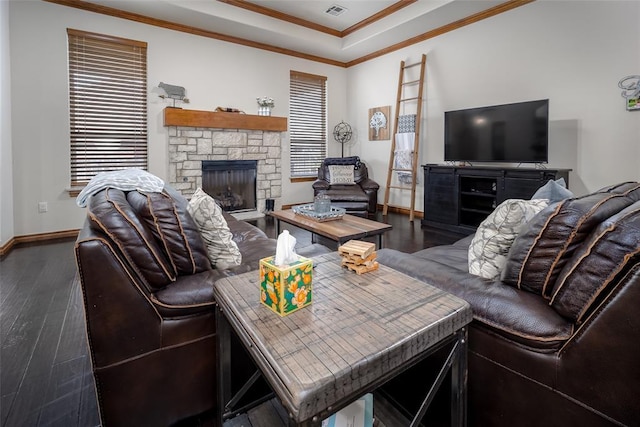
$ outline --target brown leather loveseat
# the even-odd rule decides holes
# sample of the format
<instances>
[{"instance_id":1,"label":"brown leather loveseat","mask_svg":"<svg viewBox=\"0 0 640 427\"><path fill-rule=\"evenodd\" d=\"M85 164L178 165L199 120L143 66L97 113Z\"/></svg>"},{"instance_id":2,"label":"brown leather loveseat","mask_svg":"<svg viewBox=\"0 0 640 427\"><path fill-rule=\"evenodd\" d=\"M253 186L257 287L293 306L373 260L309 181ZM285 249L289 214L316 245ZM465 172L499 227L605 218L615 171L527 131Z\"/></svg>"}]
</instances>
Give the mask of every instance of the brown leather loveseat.
<instances>
[{"instance_id":1,"label":"brown leather loveseat","mask_svg":"<svg viewBox=\"0 0 640 427\"><path fill-rule=\"evenodd\" d=\"M388 249L378 250L378 261L464 299L472 306L474 317L469 329L469 350L468 397L470 426L591 426L640 425L640 258L640 182L626 182L583 196L559 201L537 214L513 242L505 266L497 280L485 279L468 273L468 254L472 235L451 245L429 248L410 254Z\"/></svg>"},{"instance_id":2,"label":"brown leather loveseat","mask_svg":"<svg viewBox=\"0 0 640 427\"><path fill-rule=\"evenodd\" d=\"M216 412L216 325L214 313L213 283L221 277L257 269L260 258L275 254L276 241L254 226L225 214L226 221L242 256L242 265L225 270L213 269L207 257L207 250L197 226L187 210L188 201L173 189L166 187L162 192L148 193L107 188L89 198L86 222L77 239L75 251L84 300L86 325L102 425L165 426L213 419ZM322 252L323 246L313 245L300 253L309 256L315 251Z\"/></svg>"},{"instance_id":3,"label":"brown leather loveseat","mask_svg":"<svg viewBox=\"0 0 640 427\"><path fill-rule=\"evenodd\" d=\"M357 156L342 158L326 158L318 170L318 178L312 185L314 192L314 197L321 193L326 194L331 200L332 206L340 207L346 209L347 213L355 215L364 216L374 215L377 210L377 194L379 187L378 183L369 178L367 167ZM353 166L353 184L331 184L330 166Z\"/></svg>"}]
</instances>

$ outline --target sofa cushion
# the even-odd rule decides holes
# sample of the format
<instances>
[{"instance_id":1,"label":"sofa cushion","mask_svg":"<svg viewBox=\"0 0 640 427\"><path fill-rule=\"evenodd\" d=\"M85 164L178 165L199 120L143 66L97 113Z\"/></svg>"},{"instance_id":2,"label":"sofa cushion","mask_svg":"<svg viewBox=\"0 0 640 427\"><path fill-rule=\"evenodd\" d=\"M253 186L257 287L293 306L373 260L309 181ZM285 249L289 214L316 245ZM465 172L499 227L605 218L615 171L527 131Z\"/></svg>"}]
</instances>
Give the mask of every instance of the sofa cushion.
<instances>
[{"instance_id":1,"label":"sofa cushion","mask_svg":"<svg viewBox=\"0 0 640 427\"><path fill-rule=\"evenodd\" d=\"M443 262L432 261L425 253L437 247L422 250L422 258L392 249L382 249L377 251L377 261L383 264L465 300L471 305L474 321L483 323L495 333L540 352L548 352L560 348L573 333L573 324L558 314L545 300L529 292L523 292L510 286L474 275ZM439 247L439 250L454 249L453 244Z\"/></svg>"},{"instance_id":2,"label":"sofa cushion","mask_svg":"<svg viewBox=\"0 0 640 427\"><path fill-rule=\"evenodd\" d=\"M156 240L153 234L129 203L124 192L113 188L108 188L95 194L89 198L88 209L88 216L92 229L99 230L109 236L116 244L124 256L150 291L162 288L175 280L176 276L173 266L163 249Z\"/></svg>"},{"instance_id":3,"label":"sofa cushion","mask_svg":"<svg viewBox=\"0 0 640 427\"><path fill-rule=\"evenodd\" d=\"M640 183L636 182L627 182L614 187L608 190L608 192L622 194L629 198L635 202L640 200Z\"/></svg>"},{"instance_id":4,"label":"sofa cushion","mask_svg":"<svg viewBox=\"0 0 640 427\"><path fill-rule=\"evenodd\" d=\"M242 256L237 245L234 241L222 211L213 198L206 193L202 188L198 188L193 195L188 204L188 210L198 226L207 248L208 256L212 266L220 269L224 269L239 265L242 263Z\"/></svg>"},{"instance_id":5,"label":"sofa cushion","mask_svg":"<svg viewBox=\"0 0 640 427\"><path fill-rule=\"evenodd\" d=\"M354 165L329 165L329 181L330 185L355 185L354 176Z\"/></svg>"},{"instance_id":6,"label":"sofa cushion","mask_svg":"<svg viewBox=\"0 0 640 427\"><path fill-rule=\"evenodd\" d=\"M224 213L224 217L233 236L233 240L237 245L242 255L242 261L243 265L249 265L254 269L259 269L259 260L263 258L275 255L276 244L276 240L268 237L264 231L245 221L238 220L228 213Z\"/></svg>"},{"instance_id":7,"label":"sofa cushion","mask_svg":"<svg viewBox=\"0 0 640 427\"><path fill-rule=\"evenodd\" d=\"M603 193L593 193L579 198L567 199L549 207L535 217L515 240L509 252L501 277L502 281L513 286L533 292L548 298L558 275L577 247L581 245L588 234L602 221L630 205L633 201L624 194L605 192Z\"/></svg>"},{"instance_id":8,"label":"sofa cushion","mask_svg":"<svg viewBox=\"0 0 640 427\"><path fill-rule=\"evenodd\" d=\"M171 261L178 275L194 274L210 268L206 248L198 227L187 210L187 202L182 195L168 185L162 192L147 192L131 191L127 193L127 200L145 222L157 240L163 246Z\"/></svg>"},{"instance_id":9,"label":"sofa cushion","mask_svg":"<svg viewBox=\"0 0 640 427\"><path fill-rule=\"evenodd\" d=\"M324 192L332 201L332 205L339 205L339 202L361 202L365 208L369 200L368 195L358 186L337 185L332 187Z\"/></svg>"},{"instance_id":10,"label":"sofa cushion","mask_svg":"<svg viewBox=\"0 0 640 427\"><path fill-rule=\"evenodd\" d=\"M475 235L471 234L457 241L450 245L442 245L430 247L412 253L412 256L445 264L465 272L468 272L469 266L468 262L469 246Z\"/></svg>"},{"instance_id":11,"label":"sofa cushion","mask_svg":"<svg viewBox=\"0 0 640 427\"><path fill-rule=\"evenodd\" d=\"M469 247L468 263L470 273L489 279L497 279L505 263L508 252L514 240L529 220L548 205L548 200L544 199L525 200L519 199L507 199L498 206L478 227Z\"/></svg>"},{"instance_id":12,"label":"sofa cushion","mask_svg":"<svg viewBox=\"0 0 640 427\"><path fill-rule=\"evenodd\" d=\"M575 253L571 260L564 267L553 290L551 304L561 315L580 323L594 302L607 287L625 268L630 262L634 262L640 254L640 202L636 202L599 224Z\"/></svg>"},{"instance_id":13,"label":"sofa cushion","mask_svg":"<svg viewBox=\"0 0 640 427\"><path fill-rule=\"evenodd\" d=\"M210 269L196 274L180 276L169 286L152 294L151 298L160 314L164 317L175 317L188 316L207 311L211 311L215 301L213 294L213 285L217 279L221 277L218 270Z\"/></svg>"},{"instance_id":14,"label":"sofa cushion","mask_svg":"<svg viewBox=\"0 0 640 427\"><path fill-rule=\"evenodd\" d=\"M638 187L638 182L632 181L628 181L620 183L611 185L602 188L594 192L600 193L607 192L621 193L625 193Z\"/></svg>"}]
</instances>

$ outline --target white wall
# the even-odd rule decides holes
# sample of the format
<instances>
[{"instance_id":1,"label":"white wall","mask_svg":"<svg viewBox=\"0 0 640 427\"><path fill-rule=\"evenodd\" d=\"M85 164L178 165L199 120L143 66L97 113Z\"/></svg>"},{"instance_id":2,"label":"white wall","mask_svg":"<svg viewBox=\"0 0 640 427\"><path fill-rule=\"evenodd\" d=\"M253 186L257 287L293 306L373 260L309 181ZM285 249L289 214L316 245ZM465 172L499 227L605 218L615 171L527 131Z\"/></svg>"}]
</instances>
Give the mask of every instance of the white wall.
<instances>
[{"instance_id":1,"label":"white wall","mask_svg":"<svg viewBox=\"0 0 640 427\"><path fill-rule=\"evenodd\" d=\"M571 167L570 188L579 195L620 180L640 180L640 112L627 112L616 83L624 76L640 73L640 2L612 1L539 1L345 70L344 69L38 1L13 1L9 3L11 62L11 87L5 87L5 62L2 68L2 102L8 102L4 90L11 89L11 112L2 111L2 243L14 236L80 228L85 214L66 193L69 177L66 27L149 42L149 91L161 81L185 86L191 102L185 108L211 110L218 106L235 107L253 114L256 110L255 96L273 96L276 101L275 115L288 116L288 78L290 69L328 76L329 130L342 119L353 125L353 142L346 147L345 155L359 155L369 164L372 177L384 186L389 157L390 141L368 141L368 108L395 104L399 61L417 62L423 52L427 54L427 87L419 164L443 162L443 114L447 110L544 98L550 98L550 167ZM150 172L167 178L167 138L162 122L163 101L149 93ZM311 200L311 183L290 184L288 180L288 143L283 144L283 203L301 203ZM38 201L48 201L50 212L40 215L37 211ZM340 155L340 147L330 136L329 155ZM6 25L2 26L2 60L6 60ZM13 189L4 177L13 162ZM416 209L422 210L422 184L417 191ZM408 200L399 199L396 204L408 206ZM13 198L5 196L13 190Z\"/></svg>"},{"instance_id":2,"label":"white wall","mask_svg":"<svg viewBox=\"0 0 640 427\"><path fill-rule=\"evenodd\" d=\"M386 169L389 159L390 141L367 141L367 114L369 108L391 104L393 117L400 61L418 62L422 53L427 54L427 85L424 104L419 164L444 162L444 111L481 106L548 98L550 102L550 157L548 167L571 168L570 188L579 195L622 180L640 180L640 112L627 112L617 84L622 77L640 73L640 2L616 1L538 1L348 69L349 115L360 136L353 150L374 167L376 181L386 183ZM408 192L393 191L391 203L409 207ZM423 210L421 177L415 208ZM379 194L381 201L385 194L382 189Z\"/></svg>"},{"instance_id":3,"label":"white wall","mask_svg":"<svg viewBox=\"0 0 640 427\"><path fill-rule=\"evenodd\" d=\"M11 101L10 68L9 23L9 3L0 1L0 195L0 246L5 244L14 236L13 217L13 177L11 131Z\"/></svg>"},{"instance_id":4,"label":"white wall","mask_svg":"<svg viewBox=\"0 0 640 427\"><path fill-rule=\"evenodd\" d=\"M290 69L328 76L328 107L330 124L339 122L346 114L346 69L150 26L39 1L12 1L9 7L10 17L12 90L15 236L81 228L85 213L65 191L69 184L69 149L66 38L66 27L148 42L149 123L149 171L164 179L168 179L168 136L162 120L162 109L169 104L150 92L160 81L185 86L190 103L182 106L190 109L213 110L218 106L238 108L254 115L257 111L256 96L272 96L277 104L272 114L288 117L289 73ZM308 202L313 198L310 182L291 184L289 180L288 135L283 147L283 204ZM48 201L49 213L37 213L38 201ZM339 153L340 146L330 145L333 154Z\"/></svg>"}]
</instances>

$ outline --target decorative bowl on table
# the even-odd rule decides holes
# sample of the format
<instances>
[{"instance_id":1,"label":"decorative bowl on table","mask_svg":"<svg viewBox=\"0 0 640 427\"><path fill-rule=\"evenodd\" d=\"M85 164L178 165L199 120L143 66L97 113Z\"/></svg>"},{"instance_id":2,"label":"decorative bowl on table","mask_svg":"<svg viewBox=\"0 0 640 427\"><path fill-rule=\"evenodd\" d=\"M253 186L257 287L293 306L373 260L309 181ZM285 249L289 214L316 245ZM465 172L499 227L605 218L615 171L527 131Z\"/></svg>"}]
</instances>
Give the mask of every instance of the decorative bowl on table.
<instances>
[{"instance_id":1,"label":"decorative bowl on table","mask_svg":"<svg viewBox=\"0 0 640 427\"><path fill-rule=\"evenodd\" d=\"M306 204L302 205L292 206L292 211L297 215L304 216L316 221L322 222L341 219L344 215L346 213L346 209L338 207L331 206L329 211L320 213L315 211L314 204Z\"/></svg>"}]
</instances>

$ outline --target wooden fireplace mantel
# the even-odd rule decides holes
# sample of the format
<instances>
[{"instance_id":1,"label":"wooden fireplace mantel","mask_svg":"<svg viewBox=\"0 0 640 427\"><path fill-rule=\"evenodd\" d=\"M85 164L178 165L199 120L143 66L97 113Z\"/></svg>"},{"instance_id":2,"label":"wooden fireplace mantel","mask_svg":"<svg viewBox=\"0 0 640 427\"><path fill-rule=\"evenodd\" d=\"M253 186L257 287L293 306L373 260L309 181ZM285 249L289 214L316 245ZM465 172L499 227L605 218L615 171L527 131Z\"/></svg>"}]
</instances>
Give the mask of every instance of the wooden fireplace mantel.
<instances>
[{"instance_id":1,"label":"wooden fireplace mantel","mask_svg":"<svg viewBox=\"0 0 640 427\"><path fill-rule=\"evenodd\" d=\"M262 116L236 113L219 112L196 110L192 110L170 107L164 108L164 126L203 127L230 129L240 129L251 130L274 131L279 132L287 130L287 117Z\"/></svg>"}]
</instances>

